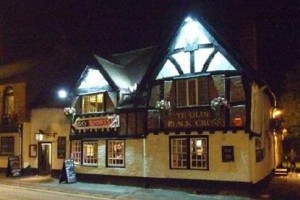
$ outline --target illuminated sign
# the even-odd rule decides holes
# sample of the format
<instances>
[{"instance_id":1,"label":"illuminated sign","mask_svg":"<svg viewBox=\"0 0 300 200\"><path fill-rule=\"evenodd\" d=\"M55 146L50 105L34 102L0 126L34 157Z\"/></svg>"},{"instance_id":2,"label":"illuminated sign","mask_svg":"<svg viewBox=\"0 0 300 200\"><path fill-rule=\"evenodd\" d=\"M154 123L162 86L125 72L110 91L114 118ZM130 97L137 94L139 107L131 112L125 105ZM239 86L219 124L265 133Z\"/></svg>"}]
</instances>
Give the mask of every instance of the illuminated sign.
<instances>
[{"instance_id":1,"label":"illuminated sign","mask_svg":"<svg viewBox=\"0 0 300 200\"><path fill-rule=\"evenodd\" d=\"M78 130L93 129L113 128L116 128L120 126L120 124L119 115L111 115L107 116L92 117L82 118L77 118L74 123L73 126L74 128Z\"/></svg>"}]
</instances>

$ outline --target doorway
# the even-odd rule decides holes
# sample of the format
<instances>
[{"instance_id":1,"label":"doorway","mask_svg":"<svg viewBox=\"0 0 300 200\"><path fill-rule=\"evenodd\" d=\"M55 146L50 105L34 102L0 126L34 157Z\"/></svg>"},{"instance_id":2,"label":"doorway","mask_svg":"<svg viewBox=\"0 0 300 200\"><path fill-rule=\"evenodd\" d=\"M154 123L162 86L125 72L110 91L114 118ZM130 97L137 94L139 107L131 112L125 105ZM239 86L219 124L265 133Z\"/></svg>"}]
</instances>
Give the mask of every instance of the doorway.
<instances>
[{"instance_id":1,"label":"doorway","mask_svg":"<svg viewBox=\"0 0 300 200\"><path fill-rule=\"evenodd\" d=\"M48 142L40 142L38 148L38 170L40 174L49 174L51 173L51 169L52 161L51 163L52 153L52 144Z\"/></svg>"}]
</instances>

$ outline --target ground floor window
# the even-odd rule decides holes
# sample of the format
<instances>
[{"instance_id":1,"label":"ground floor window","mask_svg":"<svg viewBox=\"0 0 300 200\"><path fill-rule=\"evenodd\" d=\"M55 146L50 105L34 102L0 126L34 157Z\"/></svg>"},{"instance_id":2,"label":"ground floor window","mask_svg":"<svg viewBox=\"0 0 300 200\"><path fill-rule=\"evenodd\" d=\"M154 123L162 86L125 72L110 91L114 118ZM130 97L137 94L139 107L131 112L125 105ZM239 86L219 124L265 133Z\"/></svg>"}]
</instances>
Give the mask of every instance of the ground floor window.
<instances>
[{"instance_id":1,"label":"ground floor window","mask_svg":"<svg viewBox=\"0 0 300 200\"><path fill-rule=\"evenodd\" d=\"M98 142L96 141L83 141L83 165L87 165L96 166L98 161Z\"/></svg>"},{"instance_id":2,"label":"ground floor window","mask_svg":"<svg viewBox=\"0 0 300 200\"><path fill-rule=\"evenodd\" d=\"M125 165L125 141L123 140L108 140L107 143L107 166L112 167L124 167Z\"/></svg>"},{"instance_id":3,"label":"ground floor window","mask_svg":"<svg viewBox=\"0 0 300 200\"><path fill-rule=\"evenodd\" d=\"M71 145L71 158L74 162L74 164L81 164L81 140L72 140Z\"/></svg>"},{"instance_id":4,"label":"ground floor window","mask_svg":"<svg viewBox=\"0 0 300 200\"><path fill-rule=\"evenodd\" d=\"M208 138L204 136L198 137L200 136L192 136L190 137L170 137L170 162L171 160L170 167L173 169L208 169Z\"/></svg>"}]
</instances>

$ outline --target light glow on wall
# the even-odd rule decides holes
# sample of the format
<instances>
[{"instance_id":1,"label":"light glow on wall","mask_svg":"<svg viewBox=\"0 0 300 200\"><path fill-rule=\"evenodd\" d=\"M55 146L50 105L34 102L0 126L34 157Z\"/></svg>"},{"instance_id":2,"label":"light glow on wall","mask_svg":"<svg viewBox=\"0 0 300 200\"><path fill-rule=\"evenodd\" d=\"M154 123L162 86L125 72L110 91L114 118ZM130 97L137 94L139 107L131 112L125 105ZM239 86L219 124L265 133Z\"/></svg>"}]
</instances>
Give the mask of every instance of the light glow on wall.
<instances>
[{"instance_id":1,"label":"light glow on wall","mask_svg":"<svg viewBox=\"0 0 300 200\"><path fill-rule=\"evenodd\" d=\"M195 44L204 44L211 43L205 32L205 30L203 26L197 21L192 19L193 18L188 17L187 19L186 17L185 23L182 28L179 34L175 47L175 49L180 48L182 48L188 45Z\"/></svg>"},{"instance_id":2,"label":"light glow on wall","mask_svg":"<svg viewBox=\"0 0 300 200\"><path fill-rule=\"evenodd\" d=\"M219 52L218 51L212 60L207 71L211 71L226 70L235 70L235 69L229 61Z\"/></svg>"},{"instance_id":3,"label":"light glow on wall","mask_svg":"<svg viewBox=\"0 0 300 200\"><path fill-rule=\"evenodd\" d=\"M104 86L108 85L108 83L99 71L99 70L92 69L88 69L88 72L86 76L82 82L81 83L79 87L79 89L84 89L95 88Z\"/></svg>"},{"instance_id":4,"label":"light glow on wall","mask_svg":"<svg viewBox=\"0 0 300 200\"><path fill-rule=\"evenodd\" d=\"M161 79L165 78L170 77L178 76L179 74L177 70L173 64L168 60L164 65L162 69L156 78L157 79Z\"/></svg>"}]
</instances>

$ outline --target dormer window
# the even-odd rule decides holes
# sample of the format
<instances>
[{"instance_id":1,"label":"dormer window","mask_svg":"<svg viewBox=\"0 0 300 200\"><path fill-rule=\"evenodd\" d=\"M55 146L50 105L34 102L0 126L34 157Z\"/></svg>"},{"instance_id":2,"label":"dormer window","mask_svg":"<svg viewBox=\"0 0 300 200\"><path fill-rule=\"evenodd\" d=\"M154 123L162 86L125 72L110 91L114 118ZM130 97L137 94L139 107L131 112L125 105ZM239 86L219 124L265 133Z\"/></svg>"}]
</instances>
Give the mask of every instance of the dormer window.
<instances>
[{"instance_id":1,"label":"dormer window","mask_svg":"<svg viewBox=\"0 0 300 200\"><path fill-rule=\"evenodd\" d=\"M104 110L104 93L99 93L95 94L90 94L82 96L82 113L88 113L103 112Z\"/></svg>"}]
</instances>

